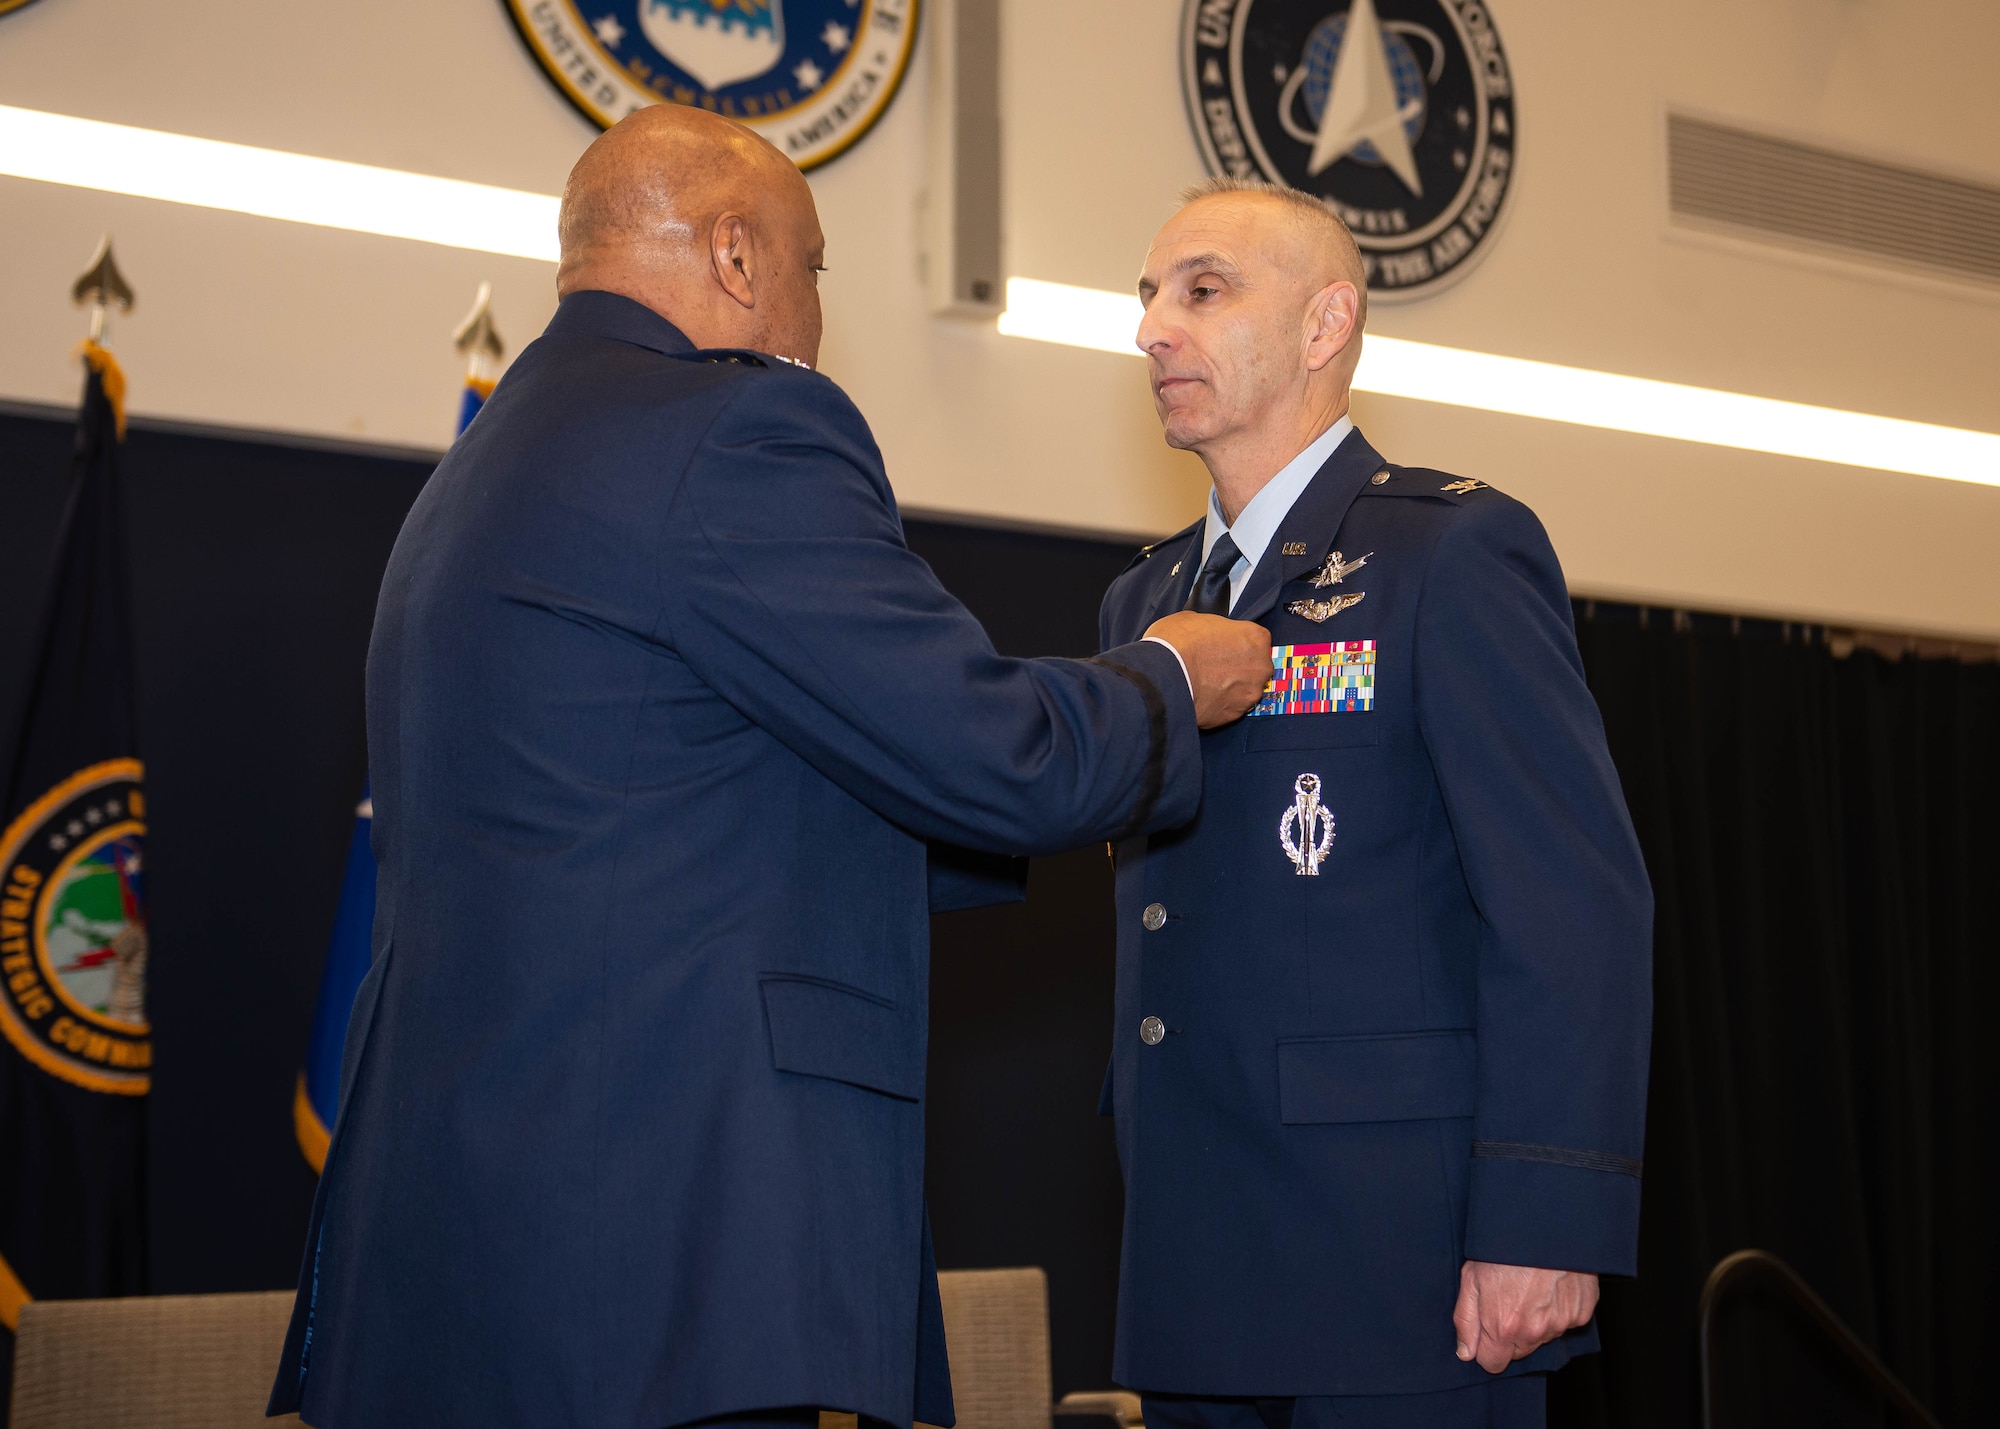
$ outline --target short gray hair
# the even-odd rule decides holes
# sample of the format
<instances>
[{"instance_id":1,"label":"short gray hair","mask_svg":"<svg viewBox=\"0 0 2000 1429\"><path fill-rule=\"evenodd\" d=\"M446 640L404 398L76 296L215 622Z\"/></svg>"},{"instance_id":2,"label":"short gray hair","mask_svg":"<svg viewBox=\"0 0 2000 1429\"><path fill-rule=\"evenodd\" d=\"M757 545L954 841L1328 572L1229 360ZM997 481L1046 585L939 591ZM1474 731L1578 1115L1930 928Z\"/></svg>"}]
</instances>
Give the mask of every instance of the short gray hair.
<instances>
[{"instance_id":1,"label":"short gray hair","mask_svg":"<svg viewBox=\"0 0 2000 1429\"><path fill-rule=\"evenodd\" d=\"M1359 248L1349 228L1329 202L1298 189L1257 179L1218 175L1181 190L1179 200L1183 207L1208 198L1237 194L1265 195L1278 200L1327 235L1336 250L1341 268L1355 283L1360 295L1359 315L1364 329L1367 309L1366 271Z\"/></svg>"}]
</instances>

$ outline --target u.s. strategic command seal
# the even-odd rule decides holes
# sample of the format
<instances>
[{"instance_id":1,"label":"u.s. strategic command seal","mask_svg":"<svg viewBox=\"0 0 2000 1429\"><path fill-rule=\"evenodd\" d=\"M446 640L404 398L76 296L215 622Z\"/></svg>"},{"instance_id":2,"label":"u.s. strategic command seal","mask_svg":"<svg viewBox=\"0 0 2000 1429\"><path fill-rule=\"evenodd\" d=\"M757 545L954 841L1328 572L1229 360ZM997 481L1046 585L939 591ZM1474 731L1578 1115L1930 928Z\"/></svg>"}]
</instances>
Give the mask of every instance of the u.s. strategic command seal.
<instances>
[{"instance_id":1,"label":"u.s. strategic command seal","mask_svg":"<svg viewBox=\"0 0 2000 1429\"><path fill-rule=\"evenodd\" d=\"M1486 246L1503 209L1515 165L1516 126L1511 71L1484 0L1186 0L1182 41L1183 89L1199 143L1211 172L1282 183L1331 200L1362 249L1371 295L1389 298L1420 296L1462 275Z\"/></svg>"},{"instance_id":2,"label":"u.s. strategic command seal","mask_svg":"<svg viewBox=\"0 0 2000 1429\"><path fill-rule=\"evenodd\" d=\"M604 128L648 104L672 102L711 110L755 128L804 170L826 162L857 142L887 109L907 67L917 28L919 0L503 0L522 36L551 79L579 110Z\"/></svg>"},{"instance_id":3,"label":"u.s. strategic command seal","mask_svg":"<svg viewBox=\"0 0 2000 1429\"><path fill-rule=\"evenodd\" d=\"M37 799L0 836L0 1030L21 1054L45 1071L93 1091L141 1095L149 1090L152 1052L144 1005L148 940L143 891L144 800L141 763L121 758L82 769Z\"/></svg>"}]
</instances>

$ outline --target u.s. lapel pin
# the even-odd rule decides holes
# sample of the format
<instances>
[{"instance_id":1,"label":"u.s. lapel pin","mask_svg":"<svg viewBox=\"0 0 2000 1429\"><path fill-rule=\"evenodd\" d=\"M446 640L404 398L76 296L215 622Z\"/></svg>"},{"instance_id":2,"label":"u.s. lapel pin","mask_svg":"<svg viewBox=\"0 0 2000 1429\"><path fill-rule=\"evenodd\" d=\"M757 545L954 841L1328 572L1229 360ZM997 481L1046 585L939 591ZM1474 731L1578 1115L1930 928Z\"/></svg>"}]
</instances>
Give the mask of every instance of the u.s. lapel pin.
<instances>
[{"instance_id":1,"label":"u.s. lapel pin","mask_svg":"<svg viewBox=\"0 0 2000 1429\"><path fill-rule=\"evenodd\" d=\"M1305 555L1308 549L1305 542L1286 542L1281 549L1281 555L1288 557L1293 557Z\"/></svg>"}]
</instances>

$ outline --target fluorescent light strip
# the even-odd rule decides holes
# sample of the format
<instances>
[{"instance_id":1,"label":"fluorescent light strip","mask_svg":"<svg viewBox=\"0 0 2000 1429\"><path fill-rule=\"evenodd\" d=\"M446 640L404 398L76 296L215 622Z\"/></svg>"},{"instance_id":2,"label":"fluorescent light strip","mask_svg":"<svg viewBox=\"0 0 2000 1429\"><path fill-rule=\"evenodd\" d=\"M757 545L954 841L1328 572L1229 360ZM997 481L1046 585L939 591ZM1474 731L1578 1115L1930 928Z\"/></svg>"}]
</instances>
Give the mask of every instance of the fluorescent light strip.
<instances>
[{"instance_id":1,"label":"fluorescent light strip","mask_svg":"<svg viewBox=\"0 0 2000 1429\"><path fill-rule=\"evenodd\" d=\"M341 229L552 262L558 258L555 197L504 188L0 105L0 174Z\"/></svg>"},{"instance_id":2,"label":"fluorescent light strip","mask_svg":"<svg viewBox=\"0 0 2000 1429\"><path fill-rule=\"evenodd\" d=\"M1573 424L2000 487L2000 435L1802 404L1466 350L1369 334L1354 384L1357 390ZM1006 335L1139 356L1134 340L1143 309L1135 296L1016 277L1007 281L1007 307L997 326Z\"/></svg>"}]
</instances>

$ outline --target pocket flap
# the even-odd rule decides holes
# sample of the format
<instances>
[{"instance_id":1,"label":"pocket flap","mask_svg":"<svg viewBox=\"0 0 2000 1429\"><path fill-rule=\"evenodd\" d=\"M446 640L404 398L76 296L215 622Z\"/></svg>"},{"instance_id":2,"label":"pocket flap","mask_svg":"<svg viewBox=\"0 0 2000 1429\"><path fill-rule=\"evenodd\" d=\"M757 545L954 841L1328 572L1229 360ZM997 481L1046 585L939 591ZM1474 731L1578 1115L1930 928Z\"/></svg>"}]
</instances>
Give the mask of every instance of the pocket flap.
<instances>
[{"instance_id":1,"label":"pocket flap","mask_svg":"<svg viewBox=\"0 0 2000 1429\"><path fill-rule=\"evenodd\" d=\"M1246 750L1304 749L1368 747L1380 743L1383 726L1378 712L1357 710L1352 712L1277 715L1246 719Z\"/></svg>"},{"instance_id":2,"label":"pocket flap","mask_svg":"<svg viewBox=\"0 0 2000 1429\"><path fill-rule=\"evenodd\" d=\"M1469 1029L1386 1035L1283 1039L1278 1044L1281 1121L1286 1124L1378 1122L1453 1118L1473 1116L1476 1093L1476 1034Z\"/></svg>"},{"instance_id":3,"label":"pocket flap","mask_svg":"<svg viewBox=\"0 0 2000 1429\"><path fill-rule=\"evenodd\" d=\"M776 1069L850 1083L915 1102L921 1098L924 1075L922 1031L893 1002L842 984L802 974L764 974L760 977Z\"/></svg>"}]
</instances>

